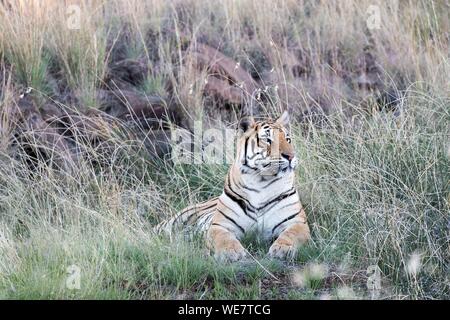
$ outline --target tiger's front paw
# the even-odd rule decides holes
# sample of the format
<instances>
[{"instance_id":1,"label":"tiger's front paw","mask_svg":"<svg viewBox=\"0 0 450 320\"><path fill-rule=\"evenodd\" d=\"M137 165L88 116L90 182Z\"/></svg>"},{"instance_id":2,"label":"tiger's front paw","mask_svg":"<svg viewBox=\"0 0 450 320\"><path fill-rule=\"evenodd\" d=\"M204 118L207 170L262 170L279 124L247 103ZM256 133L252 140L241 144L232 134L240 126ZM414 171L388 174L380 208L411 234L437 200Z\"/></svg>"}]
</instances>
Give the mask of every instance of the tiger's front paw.
<instances>
[{"instance_id":1,"label":"tiger's front paw","mask_svg":"<svg viewBox=\"0 0 450 320\"><path fill-rule=\"evenodd\" d=\"M296 248L292 245L286 244L276 241L270 246L268 254L270 258L283 259L289 259L293 257L296 251Z\"/></svg>"},{"instance_id":2,"label":"tiger's front paw","mask_svg":"<svg viewBox=\"0 0 450 320\"><path fill-rule=\"evenodd\" d=\"M214 256L218 261L233 262L240 260L246 257L246 252L244 248L239 241L235 240L227 242L224 246L215 249L215 254Z\"/></svg>"}]
</instances>

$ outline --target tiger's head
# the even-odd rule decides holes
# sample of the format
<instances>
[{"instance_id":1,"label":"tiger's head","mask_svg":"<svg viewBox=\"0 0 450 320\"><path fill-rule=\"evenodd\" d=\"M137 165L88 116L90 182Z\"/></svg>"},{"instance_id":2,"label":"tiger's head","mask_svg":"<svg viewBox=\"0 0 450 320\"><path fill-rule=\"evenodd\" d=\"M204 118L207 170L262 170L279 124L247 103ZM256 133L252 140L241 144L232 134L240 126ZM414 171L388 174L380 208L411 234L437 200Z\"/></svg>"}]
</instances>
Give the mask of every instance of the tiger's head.
<instances>
[{"instance_id":1,"label":"tiger's head","mask_svg":"<svg viewBox=\"0 0 450 320\"><path fill-rule=\"evenodd\" d=\"M241 136L238 140L237 157L237 161L240 166L242 173L252 173L264 176L278 176L292 172L298 163L289 133L289 115L286 110L278 119L274 121L269 119L264 121L256 121L251 117L246 117L241 120L239 126L242 132Z\"/></svg>"}]
</instances>

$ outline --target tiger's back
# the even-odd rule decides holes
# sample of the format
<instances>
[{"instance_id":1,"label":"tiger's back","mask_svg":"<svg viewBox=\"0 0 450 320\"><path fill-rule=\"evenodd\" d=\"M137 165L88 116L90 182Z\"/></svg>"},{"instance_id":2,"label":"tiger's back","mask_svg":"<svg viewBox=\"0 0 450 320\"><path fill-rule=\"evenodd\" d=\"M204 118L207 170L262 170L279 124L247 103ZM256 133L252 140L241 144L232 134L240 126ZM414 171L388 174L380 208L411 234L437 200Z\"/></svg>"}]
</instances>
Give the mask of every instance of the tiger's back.
<instances>
[{"instance_id":1,"label":"tiger's back","mask_svg":"<svg viewBox=\"0 0 450 320\"><path fill-rule=\"evenodd\" d=\"M169 235L175 234L179 231L190 232L206 232L211 222L212 217L216 209L217 202L219 197L215 197L210 200L189 206L178 212L171 218L162 222L156 226L157 233L165 233Z\"/></svg>"}]
</instances>

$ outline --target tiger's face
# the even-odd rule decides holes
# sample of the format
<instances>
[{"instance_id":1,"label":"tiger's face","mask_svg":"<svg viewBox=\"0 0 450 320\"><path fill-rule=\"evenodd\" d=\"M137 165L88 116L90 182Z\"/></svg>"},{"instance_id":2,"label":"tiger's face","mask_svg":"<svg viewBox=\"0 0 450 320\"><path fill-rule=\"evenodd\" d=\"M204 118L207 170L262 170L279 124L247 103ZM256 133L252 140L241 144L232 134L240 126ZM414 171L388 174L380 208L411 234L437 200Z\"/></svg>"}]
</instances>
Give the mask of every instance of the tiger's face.
<instances>
[{"instance_id":1,"label":"tiger's face","mask_svg":"<svg viewBox=\"0 0 450 320\"><path fill-rule=\"evenodd\" d=\"M291 140L288 128L289 116L286 110L281 117L275 121L266 121L256 122L251 118L246 118L241 121L240 126L243 132L238 144L238 156L242 173L253 173L266 176L277 176L291 172L296 166L298 162Z\"/></svg>"}]
</instances>

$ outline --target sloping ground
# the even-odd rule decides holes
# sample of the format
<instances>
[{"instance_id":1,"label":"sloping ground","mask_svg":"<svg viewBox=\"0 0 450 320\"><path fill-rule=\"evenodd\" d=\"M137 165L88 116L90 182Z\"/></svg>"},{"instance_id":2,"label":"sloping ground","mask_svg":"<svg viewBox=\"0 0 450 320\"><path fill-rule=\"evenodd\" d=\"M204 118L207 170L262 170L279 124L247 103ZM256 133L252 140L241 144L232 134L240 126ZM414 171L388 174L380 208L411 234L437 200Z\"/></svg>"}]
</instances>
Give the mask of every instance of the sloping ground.
<instances>
[{"instance_id":1,"label":"sloping ground","mask_svg":"<svg viewBox=\"0 0 450 320\"><path fill-rule=\"evenodd\" d=\"M104 4L95 2L79 6L81 17L68 17L66 6L48 2L32 2L28 5L6 1L1 7L3 29L0 72L2 81L3 113L8 112L8 130L24 132L31 129L35 139L49 144L58 141L56 149L67 153L71 160L79 156L72 150L81 148L73 144L73 131L98 143L112 124L126 123L128 136L159 136L168 129L169 122L192 131L194 120L203 120L203 127L230 125L242 114L275 114L286 108L300 120L323 124L325 115L338 111L351 116L356 113L389 110L397 116L401 111L399 105L410 83L433 77L436 84L436 70L448 44L448 33L442 32L448 24L448 17L440 15L438 9L425 3L416 6L379 4L380 25L370 27L367 16L361 12L369 5L352 3L337 5L287 2L273 8L267 1L259 5L251 1L241 2L240 13L225 19L226 14L238 9L231 4L175 3L173 8L157 2ZM155 151L168 152L168 139L152 139L149 155L154 156ZM390 10L404 10L402 20L393 22L387 21L384 16ZM413 20L420 11L433 15L436 24ZM88 118L89 126L79 126L79 117ZM329 20L336 19L335 27L322 20L327 15ZM70 26L71 18L80 18L79 25ZM257 16L247 15L258 7ZM82 12L97 12L85 17ZM385 29L398 31L390 35ZM154 19L146 23L147 15ZM346 23L341 20L351 17ZM29 17L26 24L22 19Z\"/></svg>"}]
</instances>

